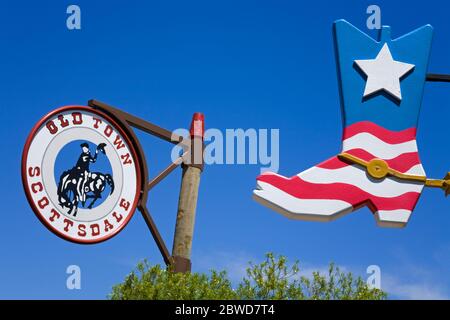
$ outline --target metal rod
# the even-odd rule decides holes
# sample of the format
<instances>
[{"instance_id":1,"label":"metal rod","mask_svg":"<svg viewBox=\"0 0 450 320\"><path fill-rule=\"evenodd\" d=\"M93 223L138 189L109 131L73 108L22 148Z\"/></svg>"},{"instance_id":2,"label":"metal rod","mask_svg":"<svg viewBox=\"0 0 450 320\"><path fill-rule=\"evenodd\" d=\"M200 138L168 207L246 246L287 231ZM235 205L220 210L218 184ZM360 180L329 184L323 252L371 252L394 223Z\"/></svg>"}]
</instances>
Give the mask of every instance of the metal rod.
<instances>
[{"instance_id":1,"label":"metal rod","mask_svg":"<svg viewBox=\"0 0 450 320\"><path fill-rule=\"evenodd\" d=\"M147 187L147 191L149 191L162 180L167 176L183 162L183 156L178 158L166 168L162 171L153 179L149 182Z\"/></svg>"},{"instance_id":2,"label":"metal rod","mask_svg":"<svg viewBox=\"0 0 450 320\"><path fill-rule=\"evenodd\" d=\"M429 187L440 188L445 188L445 186L447 182L445 180L441 179L426 179L425 184L425 186Z\"/></svg>"},{"instance_id":3,"label":"metal rod","mask_svg":"<svg viewBox=\"0 0 450 320\"><path fill-rule=\"evenodd\" d=\"M427 74L426 79L427 81L434 82L450 82L450 75L446 74Z\"/></svg>"},{"instance_id":4,"label":"metal rod","mask_svg":"<svg viewBox=\"0 0 450 320\"><path fill-rule=\"evenodd\" d=\"M174 134L170 131L128 113L118 109L99 101L93 99L88 101L89 106L94 107L106 108L110 110L124 119L132 126L143 131L151 134L171 143L176 144L183 143L184 137Z\"/></svg>"},{"instance_id":5,"label":"metal rod","mask_svg":"<svg viewBox=\"0 0 450 320\"><path fill-rule=\"evenodd\" d=\"M168 250L156 226L156 225L147 208L146 205L141 205L138 207L147 225L150 230L153 237L164 260L167 266L168 265L172 264L172 259Z\"/></svg>"},{"instance_id":6,"label":"metal rod","mask_svg":"<svg viewBox=\"0 0 450 320\"><path fill-rule=\"evenodd\" d=\"M130 138L136 149L136 151L139 155L137 161L139 161L141 168L141 173L143 181L144 181L141 186L141 196L138 208L142 215L163 258L163 259L167 266L173 264L173 261L163 239L160 234L157 227L152 218L146 206L148 194L147 182L148 180L148 170L144 152L131 126L133 126L133 120L138 119L137 118L127 113L110 106L104 103L94 100L89 100L87 105L107 113L114 117L122 126L127 131ZM161 128L163 134L168 136L165 132L169 132L166 130ZM150 131L145 131L153 135L157 135ZM161 134L157 136L161 138Z\"/></svg>"}]
</instances>

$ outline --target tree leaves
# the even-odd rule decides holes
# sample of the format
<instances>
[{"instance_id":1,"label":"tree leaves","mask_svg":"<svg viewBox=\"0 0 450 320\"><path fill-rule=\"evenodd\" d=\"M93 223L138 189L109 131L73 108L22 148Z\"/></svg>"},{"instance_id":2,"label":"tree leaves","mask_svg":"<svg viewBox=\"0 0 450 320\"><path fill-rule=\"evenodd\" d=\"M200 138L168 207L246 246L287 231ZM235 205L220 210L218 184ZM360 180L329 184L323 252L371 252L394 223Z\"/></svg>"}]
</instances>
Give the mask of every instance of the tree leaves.
<instances>
[{"instance_id":1,"label":"tree leaves","mask_svg":"<svg viewBox=\"0 0 450 320\"><path fill-rule=\"evenodd\" d=\"M158 265L150 266L146 260L138 264L136 268L125 279L123 283L114 286L109 298L115 300L163 299L168 300L228 300L232 299L243 300L343 300L354 299L373 300L386 299L387 295L381 290L369 288L361 276L355 279L351 272L342 272L334 264L330 264L327 275L322 275L318 272L313 272L312 277L300 275L299 261L295 261L290 267L285 256L276 256L272 253L267 253L263 262L258 264L249 263L245 276L234 290L226 271L219 271L211 270L210 274L192 273L173 273L167 268Z\"/></svg>"}]
</instances>

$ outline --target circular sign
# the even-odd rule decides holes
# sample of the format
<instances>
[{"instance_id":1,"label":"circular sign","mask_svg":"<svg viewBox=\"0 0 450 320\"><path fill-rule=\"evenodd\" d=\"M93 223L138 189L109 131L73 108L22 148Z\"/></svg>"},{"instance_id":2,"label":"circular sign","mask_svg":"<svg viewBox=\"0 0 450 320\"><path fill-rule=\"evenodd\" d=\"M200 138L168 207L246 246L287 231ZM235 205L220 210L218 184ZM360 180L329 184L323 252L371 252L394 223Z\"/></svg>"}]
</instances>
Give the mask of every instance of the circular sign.
<instances>
[{"instance_id":1,"label":"circular sign","mask_svg":"<svg viewBox=\"0 0 450 320\"><path fill-rule=\"evenodd\" d=\"M79 243L96 243L109 239L125 227L135 211L140 195L140 170L136 151L122 128L103 112L85 106L66 106L51 112L38 122L27 139L22 158L22 180L28 200L38 218L53 232L65 239Z\"/></svg>"}]
</instances>

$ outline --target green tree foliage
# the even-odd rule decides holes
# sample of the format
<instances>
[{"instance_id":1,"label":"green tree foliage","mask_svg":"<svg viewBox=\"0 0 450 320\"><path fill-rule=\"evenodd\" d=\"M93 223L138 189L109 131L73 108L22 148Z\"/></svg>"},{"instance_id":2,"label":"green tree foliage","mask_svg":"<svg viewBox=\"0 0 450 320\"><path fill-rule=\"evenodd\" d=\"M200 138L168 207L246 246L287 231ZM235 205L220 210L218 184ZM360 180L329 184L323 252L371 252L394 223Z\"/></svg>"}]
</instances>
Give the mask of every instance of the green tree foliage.
<instances>
[{"instance_id":1,"label":"green tree foliage","mask_svg":"<svg viewBox=\"0 0 450 320\"><path fill-rule=\"evenodd\" d=\"M383 291L376 289L370 289L361 277L356 278L350 273L343 272L333 264L330 264L327 274L323 275L316 271L309 277L299 275L300 270L298 261L289 267L286 257L282 256L275 257L272 253L267 253L264 261L258 265L250 263L245 276L239 284L234 289L225 271L218 272L213 270L210 274L190 273L173 273L168 269L159 265L151 266L146 261L139 263L135 270L126 277L123 283L114 286L109 298L115 300L166 299L172 300L183 299L209 299L213 300L220 299L254 300L265 299L304 300L308 299L319 300L335 300L352 299L375 300L386 299L387 295Z\"/></svg>"}]
</instances>

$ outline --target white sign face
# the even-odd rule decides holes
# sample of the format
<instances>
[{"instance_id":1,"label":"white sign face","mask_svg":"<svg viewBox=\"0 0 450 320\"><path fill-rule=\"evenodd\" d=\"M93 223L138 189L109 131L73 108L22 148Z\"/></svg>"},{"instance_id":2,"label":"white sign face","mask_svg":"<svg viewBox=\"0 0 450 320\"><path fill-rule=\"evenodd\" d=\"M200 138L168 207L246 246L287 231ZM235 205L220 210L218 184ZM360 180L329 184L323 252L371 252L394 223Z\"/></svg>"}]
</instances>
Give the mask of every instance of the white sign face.
<instances>
[{"instance_id":1,"label":"white sign face","mask_svg":"<svg viewBox=\"0 0 450 320\"><path fill-rule=\"evenodd\" d=\"M22 161L22 178L27 197L36 215L53 232L65 239L79 243L94 243L106 240L118 233L127 223L135 211L139 198L141 181L139 163L133 146L123 130L108 116L97 110L81 106L67 106L53 111L38 122L30 134L24 149Z\"/></svg>"}]
</instances>

